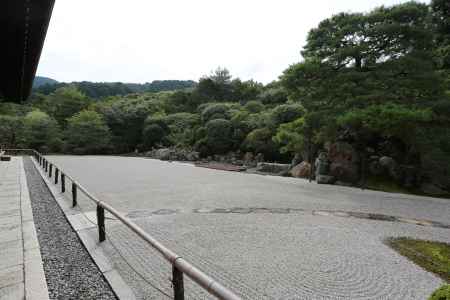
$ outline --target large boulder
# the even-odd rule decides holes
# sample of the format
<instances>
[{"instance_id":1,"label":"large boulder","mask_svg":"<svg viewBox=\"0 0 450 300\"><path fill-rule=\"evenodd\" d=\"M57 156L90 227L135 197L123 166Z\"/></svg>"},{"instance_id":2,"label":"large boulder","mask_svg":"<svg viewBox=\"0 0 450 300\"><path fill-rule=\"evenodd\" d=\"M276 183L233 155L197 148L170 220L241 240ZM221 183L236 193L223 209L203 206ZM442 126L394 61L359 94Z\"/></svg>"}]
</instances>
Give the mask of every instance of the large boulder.
<instances>
[{"instance_id":1,"label":"large boulder","mask_svg":"<svg viewBox=\"0 0 450 300\"><path fill-rule=\"evenodd\" d=\"M402 181L402 173L397 162L391 157L387 156L382 156L379 160L379 164L384 168L391 178L395 179L397 181Z\"/></svg>"},{"instance_id":2,"label":"large boulder","mask_svg":"<svg viewBox=\"0 0 450 300\"><path fill-rule=\"evenodd\" d=\"M249 167L256 167L257 165L257 163L253 154L254 153L248 152L244 155L244 165L245 165Z\"/></svg>"},{"instance_id":3,"label":"large boulder","mask_svg":"<svg viewBox=\"0 0 450 300\"><path fill-rule=\"evenodd\" d=\"M335 162L330 164L330 175L340 180L341 181L352 183L356 183L359 179L359 170L358 165L338 162Z\"/></svg>"},{"instance_id":4,"label":"large boulder","mask_svg":"<svg viewBox=\"0 0 450 300\"><path fill-rule=\"evenodd\" d=\"M264 162L264 155L262 153L258 153L255 158L256 162L259 163Z\"/></svg>"},{"instance_id":5,"label":"large boulder","mask_svg":"<svg viewBox=\"0 0 450 300\"><path fill-rule=\"evenodd\" d=\"M293 168L302 162L302 157L301 155L297 153L293 158L291 162L291 168Z\"/></svg>"},{"instance_id":6,"label":"large boulder","mask_svg":"<svg viewBox=\"0 0 450 300\"><path fill-rule=\"evenodd\" d=\"M334 176L326 175L317 175L316 178L316 182L319 184L333 184L335 182L335 178Z\"/></svg>"},{"instance_id":7,"label":"large boulder","mask_svg":"<svg viewBox=\"0 0 450 300\"><path fill-rule=\"evenodd\" d=\"M399 168L401 174L402 180L401 185L407 188L412 188L418 186L420 181L420 172L418 168L414 166L408 165L401 165Z\"/></svg>"},{"instance_id":8,"label":"large boulder","mask_svg":"<svg viewBox=\"0 0 450 300\"><path fill-rule=\"evenodd\" d=\"M379 176L383 174L384 170L383 166L380 164L379 159L375 159L369 162L369 172L370 174L375 176Z\"/></svg>"},{"instance_id":9,"label":"large boulder","mask_svg":"<svg viewBox=\"0 0 450 300\"><path fill-rule=\"evenodd\" d=\"M155 158L162 160L171 160L172 152L172 150L168 148L163 148L155 151Z\"/></svg>"},{"instance_id":10,"label":"large boulder","mask_svg":"<svg viewBox=\"0 0 450 300\"><path fill-rule=\"evenodd\" d=\"M311 164L305 161L303 161L292 168L289 172L291 176L298 178L308 178L310 177L311 169Z\"/></svg>"},{"instance_id":11,"label":"large boulder","mask_svg":"<svg viewBox=\"0 0 450 300\"><path fill-rule=\"evenodd\" d=\"M337 179L337 180L347 182L351 182L353 183L359 181L359 167L360 157L356 150L349 144L344 142L337 142L330 145L328 153L328 158L330 161L330 170L329 174Z\"/></svg>"},{"instance_id":12,"label":"large boulder","mask_svg":"<svg viewBox=\"0 0 450 300\"><path fill-rule=\"evenodd\" d=\"M390 169L396 166L397 164L395 160L391 157L387 156L382 156L379 160L380 165L385 168Z\"/></svg>"},{"instance_id":13,"label":"large boulder","mask_svg":"<svg viewBox=\"0 0 450 300\"><path fill-rule=\"evenodd\" d=\"M270 163L261 162L257 164L256 171L266 173L273 173L277 174L282 173L287 173L289 170L290 165L288 164L286 164Z\"/></svg>"},{"instance_id":14,"label":"large boulder","mask_svg":"<svg viewBox=\"0 0 450 300\"><path fill-rule=\"evenodd\" d=\"M186 159L189 161L198 161L200 158L200 153L195 151L191 151L193 152L188 152L186 155Z\"/></svg>"}]
</instances>

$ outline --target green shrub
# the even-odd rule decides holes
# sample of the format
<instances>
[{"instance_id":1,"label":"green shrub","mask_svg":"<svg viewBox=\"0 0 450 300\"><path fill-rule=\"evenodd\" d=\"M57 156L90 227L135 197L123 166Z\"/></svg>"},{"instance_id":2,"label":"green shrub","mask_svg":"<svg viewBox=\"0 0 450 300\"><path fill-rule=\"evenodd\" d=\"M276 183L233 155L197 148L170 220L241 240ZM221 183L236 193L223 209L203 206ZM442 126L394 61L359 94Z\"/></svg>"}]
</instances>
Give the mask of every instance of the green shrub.
<instances>
[{"instance_id":1,"label":"green shrub","mask_svg":"<svg viewBox=\"0 0 450 300\"><path fill-rule=\"evenodd\" d=\"M211 154L219 154L224 153L228 151L232 148L233 144L233 127L231 122L227 120L223 119L215 119L210 121L206 125L206 144Z\"/></svg>"},{"instance_id":2,"label":"green shrub","mask_svg":"<svg viewBox=\"0 0 450 300\"><path fill-rule=\"evenodd\" d=\"M245 109L246 110L251 113L258 113L264 110L265 107L264 106L261 102L257 101L250 101L246 103L244 107Z\"/></svg>"},{"instance_id":3,"label":"green shrub","mask_svg":"<svg viewBox=\"0 0 450 300\"><path fill-rule=\"evenodd\" d=\"M146 126L145 127L143 131L143 140L144 146L147 150L159 143L162 143L167 134L167 132L158 124L154 123Z\"/></svg>"},{"instance_id":4,"label":"green shrub","mask_svg":"<svg viewBox=\"0 0 450 300\"><path fill-rule=\"evenodd\" d=\"M273 122L277 125L291 122L303 116L305 112L302 106L298 104L284 104L278 106L274 108L272 112L272 116Z\"/></svg>"},{"instance_id":5,"label":"green shrub","mask_svg":"<svg viewBox=\"0 0 450 300\"><path fill-rule=\"evenodd\" d=\"M272 139L273 133L270 129L266 128L259 128L261 129L256 129L250 132L245 139L243 143L243 150L248 151L255 153L263 153L266 159L272 160L278 158L278 151L276 146Z\"/></svg>"},{"instance_id":6,"label":"green shrub","mask_svg":"<svg viewBox=\"0 0 450 300\"><path fill-rule=\"evenodd\" d=\"M429 300L450 300L450 285L448 284L446 284L444 285L433 293L430 297Z\"/></svg>"},{"instance_id":7,"label":"green shrub","mask_svg":"<svg viewBox=\"0 0 450 300\"><path fill-rule=\"evenodd\" d=\"M212 120L217 119L228 119L229 117L228 113L229 109L228 105L220 103L215 103L217 104L211 104L206 106L203 110L201 114L202 118L202 121L205 123Z\"/></svg>"}]
</instances>

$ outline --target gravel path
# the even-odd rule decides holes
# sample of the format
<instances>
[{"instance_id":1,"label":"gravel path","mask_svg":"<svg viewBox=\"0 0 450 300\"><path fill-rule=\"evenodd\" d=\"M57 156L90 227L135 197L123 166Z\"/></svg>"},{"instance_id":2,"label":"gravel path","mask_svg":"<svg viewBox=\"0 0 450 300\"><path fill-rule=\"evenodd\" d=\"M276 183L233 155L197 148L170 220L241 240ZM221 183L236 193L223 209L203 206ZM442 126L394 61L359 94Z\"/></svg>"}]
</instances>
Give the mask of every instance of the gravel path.
<instances>
[{"instance_id":1,"label":"gravel path","mask_svg":"<svg viewBox=\"0 0 450 300\"><path fill-rule=\"evenodd\" d=\"M110 287L82 244L78 237L69 224L65 217L29 158L24 158L24 165L26 172L37 233L40 245L44 268L47 281L50 299L116 299L116 298Z\"/></svg>"}]
</instances>

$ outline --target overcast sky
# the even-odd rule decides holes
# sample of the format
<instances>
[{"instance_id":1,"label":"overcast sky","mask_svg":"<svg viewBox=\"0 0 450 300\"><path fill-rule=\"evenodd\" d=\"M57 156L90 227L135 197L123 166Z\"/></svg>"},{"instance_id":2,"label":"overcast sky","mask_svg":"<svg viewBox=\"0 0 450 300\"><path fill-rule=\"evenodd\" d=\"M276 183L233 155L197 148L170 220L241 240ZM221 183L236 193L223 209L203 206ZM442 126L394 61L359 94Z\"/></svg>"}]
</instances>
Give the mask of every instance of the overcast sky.
<instances>
[{"instance_id":1,"label":"overcast sky","mask_svg":"<svg viewBox=\"0 0 450 300\"><path fill-rule=\"evenodd\" d=\"M275 80L289 65L301 60L300 51L305 42L308 31L324 19L340 12L364 12L378 6L407 2L402 0L219 0L56 0L55 6L38 70L38 75L51 77L59 81L102 81L145 82L168 79L197 79L219 66L228 68L234 76L245 80L252 79L265 83Z\"/></svg>"}]
</instances>

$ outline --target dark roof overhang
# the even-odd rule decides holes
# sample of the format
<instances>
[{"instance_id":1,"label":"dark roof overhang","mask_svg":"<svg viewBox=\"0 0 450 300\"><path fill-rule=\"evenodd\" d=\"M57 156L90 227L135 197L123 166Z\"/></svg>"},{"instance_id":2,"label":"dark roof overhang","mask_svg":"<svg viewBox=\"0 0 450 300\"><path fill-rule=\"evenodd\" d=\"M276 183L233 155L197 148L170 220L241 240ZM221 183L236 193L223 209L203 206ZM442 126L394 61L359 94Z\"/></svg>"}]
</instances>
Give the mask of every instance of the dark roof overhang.
<instances>
[{"instance_id":1,"label":"dark roof overhang","mask_svg":"<svg viewBox=\"0 0 450 300\"><path fill-rule=\"evenodd\" d=\"M9 101L16 102L24 101L30 94L44 42L55 0L0 0L0 96Z\"/></svg>"}]
</instances>

